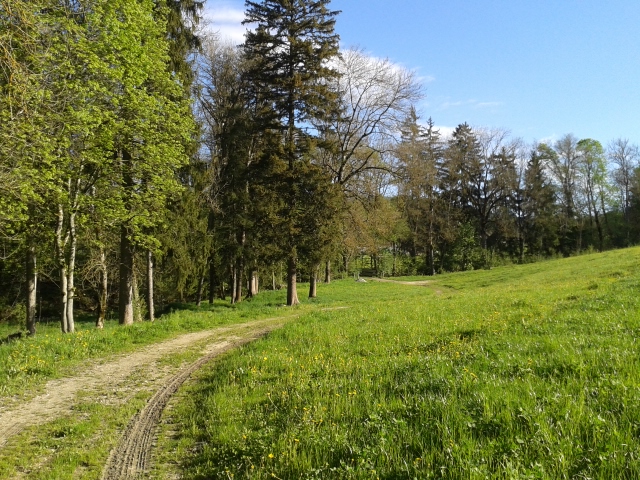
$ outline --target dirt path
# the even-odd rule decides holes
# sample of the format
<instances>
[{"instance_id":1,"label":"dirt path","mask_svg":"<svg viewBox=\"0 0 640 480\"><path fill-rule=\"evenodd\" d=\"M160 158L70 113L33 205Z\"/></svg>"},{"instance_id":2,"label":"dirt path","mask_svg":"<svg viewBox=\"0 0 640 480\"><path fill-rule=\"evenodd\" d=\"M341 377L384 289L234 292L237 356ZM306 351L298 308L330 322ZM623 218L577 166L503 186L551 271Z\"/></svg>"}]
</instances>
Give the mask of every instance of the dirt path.
<instances>
[{"instance_id":1,"label":"dirt path","mask_svg":"<svg viewBox=\"0 0 640 480\"><path fill-rule=\"evenodd\" d=\"M0 448L12 437L28 427L42 424L74 413L73 408L77 403L77 395L88 393L104 403L122 403L135 394L141 387L155 390L164 385L153 398L159 406L164 395L171 395L199 364L198 361L175 375L175 370L161 365L160 361L173 353L181 353L202 343L207 343L200 362L205 362L217 355L235 346L251 341L284 324L288 320L292 320L294 316L283 318L272 318L183 335L170 340L148 346L134 352L116 356L87 367L77 376L49 381L45 386L44 393L24 403L20 403L7 407L0 406ZM187 375L180 382L181 375Z\"/></svg>"},{"instance_id":2,"label":"dirt path","mask_svg":"<svg viewBox=\"0 0 640 480\"><path fill-rule=\"evenodd\" d=\"M232 342L224 341L208 346L209 353L175 375L161 387L140 412L132 418L123 435L116 449L112 451L102 476L102 480L115 480L141 478L148 469L150 456L157 426L163 411L172 396L191 374L220 354L230 349L257 339L265 335L277 326L273 326L254 332Z\"/></svg>"}]
</instances>

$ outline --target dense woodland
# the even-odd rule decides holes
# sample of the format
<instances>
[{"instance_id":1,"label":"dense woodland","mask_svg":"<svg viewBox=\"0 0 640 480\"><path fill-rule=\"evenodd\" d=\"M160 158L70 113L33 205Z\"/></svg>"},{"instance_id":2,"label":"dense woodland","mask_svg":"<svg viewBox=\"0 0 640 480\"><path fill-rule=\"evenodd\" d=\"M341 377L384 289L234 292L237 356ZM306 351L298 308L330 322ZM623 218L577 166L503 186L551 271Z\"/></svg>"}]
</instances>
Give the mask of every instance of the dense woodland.
<instances>
[{"instance_id":1,"label":"dense woodland","mask_svg":"<svg viewBox=\"0 0 640 480\"><path fill-rule=\"evenodd\" d=\"M483 268L506 262L520 263L632 245L640 240L640 176L638 147L623 139L581 139L569 134L551 143L527 144L504 130L472 127L462 122L448 138L440 134L431 118L421 118L415 109L424 93L417 77L410 71L357 49L341 50L329 0L278 0L246 1L247 32L243 46L230 45L198 29L203 3L193 0L0 0L0 321L21 322L33 334L38 320L59 318L62 332L73 332L76 315L93 315L99 328L108 317L125 324L152 318L175 302L227 300L234 303L257 294L260 288L287 289L287 305L298 304L297 281L309 282L309 296L315 297L317 279L329 282L332 275L351 275L364 270L381 275L427 274Z\"/></svg>"}]
</instances>

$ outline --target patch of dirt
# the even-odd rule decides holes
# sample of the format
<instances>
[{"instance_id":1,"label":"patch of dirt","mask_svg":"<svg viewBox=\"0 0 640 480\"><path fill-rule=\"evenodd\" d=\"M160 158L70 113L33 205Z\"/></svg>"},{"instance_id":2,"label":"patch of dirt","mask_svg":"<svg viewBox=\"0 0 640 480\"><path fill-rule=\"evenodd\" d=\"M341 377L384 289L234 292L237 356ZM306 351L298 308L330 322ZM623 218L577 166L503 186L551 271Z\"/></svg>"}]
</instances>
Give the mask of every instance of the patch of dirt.
<instances>
[{"instance_id":1,"label":"patch of dirt","mask_svg":"<svg viewBox=\"0 0 640 480\"><path fill-rule=\"evenodd\" d=\"M0 406L0 448L13 436L19 433L25 428L46 423L58 418L74 415L73 407L78 403L78 396L93 395L105 404L116 404L124 402L139 390L156 390L160 386L165 385L155 396L160 395L163 390L170 391L176 380L175 369L157 365L159 361L173 353L178 353L194 347L203 342L208 342L200 361L205 363L215 356L237 345L251 341L280 326L294 316L283 318L272 318L183 335L170 340L148 346L136 351L116 356L93 365L89 365L76 376L48 381L44 388L44 393L24 403L20 403L7 407ZM195 363L180 372L177 377L189 371L184 379L188 378ZM220 341L212 343L207 341L216 338Z\"/></svg>"}]
</instances>

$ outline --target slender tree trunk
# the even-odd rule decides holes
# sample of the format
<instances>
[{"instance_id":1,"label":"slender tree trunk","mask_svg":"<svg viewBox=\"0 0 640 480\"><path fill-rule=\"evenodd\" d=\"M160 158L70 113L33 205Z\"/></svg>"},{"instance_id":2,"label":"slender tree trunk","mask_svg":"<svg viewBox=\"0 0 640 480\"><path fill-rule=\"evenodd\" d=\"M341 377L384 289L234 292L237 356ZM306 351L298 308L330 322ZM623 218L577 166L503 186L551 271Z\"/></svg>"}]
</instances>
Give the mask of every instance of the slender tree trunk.
<instances>
[{"instance_id":1,"label":"slender tree trunk","mask_svg":"<svg viewBox=\"0 0 640 480\"><path fill-rule=\"evenodd\" d=\"M397 272L397 245L395 241L394 241L392 245L393 253L392 275L394 277L396 276Z\"/></svg>"},{"instance_id":2,"label":"slender tree trunk","mask_svg":"<svg viewBox=\"0 0 640 480\"><path fill-rule=\"evenodd\" d=\"M297 252L295 247L293 247L289 254L287 269L287 306L291 306L298 305L299 301L297 293Z\"/></svg>"},{"instance_id":3,"label":"slender tree trunk","mask_svg":"<svg viewBox=\"0 0 640 480\"><path fill-rule=\"evenodd\" d=\"M72 211L69 215L69 234L70 244L67 274L67 307L66 312L67 332L72 334L75 330L74 311L75 286L74 281L75 265L77 246L77 239L75 222L76 214Z\"/></svg>"},{"instance_id":4,"label":"slender tree trunk","mask_svg":"<svg viewBox=\"0 0 640 480\"><path fill-rule=\"evenodd\" d=\"M599 252L602 252L604 248L604 243L603 232L602 227L597 209L595 209L594 212L595 221L597 229L599 242Z\"/></svg>"},{"instance_id":5,"label":"slender tree trunk","mask_svg":"<svg viewBox=\"0 0 640 480\"><path fill-rule=\"evenodd\" d=\"M30 335L34 335L36 332L36 312L37 298L36 294L37 290L37 260L36 249L33 238L29 236L28 241L28 245L26 253L26 327Z\"/></svg>"},{"instance_id":6,"label":"slender tree trunk","mask_svg":"<svg viewBox=\"0 0 640 480\"><path fill-rule=\"evenodd\" d=\"M231 291L231 303L233 304L235 303L237 287L237 272L234 264L232 263L230 266L231 277L230 281Z\"/></svg>"},{"instance_id":7,"label":"slender tree trunk","mask_svg":"<svg viewBox=\"0 0 640 480\"><path fill-rule=\"evenodd\" d=\"M428 267L428 274L431 276L435 276L435 264L434 251L434 247L432 242L430 242L427 253L429 266Z\"/></svg>"},{"instance_id":8,"label":"slender tree trunk","mask_svg":"<svg viewBox=\"0 0 640 480\"><path fill-rule=\"evenodd\" d=\"M234 303L238 303L242 301L242 285L244 265L243 259L241 255L236 262L235 284L236 282Z\"/></svg>"},{"instance_id":9,"label":"slender tree trunk","mask_svg":"<svg viewBox=\"0 0 640 480\"><path fill-rule=\"evenodd\" d=\"M147 252L147 279L148 283L147 287L147 302L148 316L150 321L152 322L155 320L154 289L154 261L152 252L149 249Z\"/></svg>"},{"instance_id":10,"label":"slender tree trunk","mask_svg":"<svg viewBox=\"0 0 640 480\"><path fill-rule=\"evenodd\" d=\"M249 297L253 297L257 295L259 286L258 285L258 273L256 269L252 268L250 273L249 288Z\"/></svg>"},{"instance_id":11,"label":"slender tree trunk","mask_svg":"<svg viewBox=\"0 0 640 480\"><path fill-rule=\"evenodd\" d=\"M130 325L134 323L134 277L133 273L134 249L132 243L128 237L126 228L123 224L121 228L120 257L119 274L119 324L124 325Z\"/></svg>"},{"instance_id":12,"label":"slender tree trunk","mask_svg":"<svg viewBox=\"0 0 640 480\"><path fill-rule=\"evenodd\" d=\"M55 240L56 254L59 271L60 289L61 296L60 301L60 320L61 330L63 333L67 333L67 298L68 293L67 282L67 268L65 250L67 240L63 238L64 226L64 210L62 204L58 204L58 217Z\"/></svg>"},{"instance_id":13,"label":"slender tree trunk","mask_svg":"<svg viewBox=\"0 0 640 480\"><path fill-rule=\"evenodd\" d=\"M276 271L272 270L272 290L275 291L277 290L276 279L275 272Z\"/></svg>"},{"instance_id":14,"label":"slender tree trunk","mask_svg":"<svg viewBox=\"0 0 640 480\"><path fill-rule=\"evenodd\" d=\"M213 304L215 299L216 277L214 258L210 258L209 263L209 298L208 300L210 304Z\"/></svg>"},{"instance_id":15,"label":"slender tree trunk","mask_svg":"<svg viewBox=\"0 0 640 480\"><path fill-rule=\"evenodd\" d=\"M317 279L319 267L318 265L315 265L311 267L310 281L309 298L316 298L317 296Z\"/></svg>"},{"instance_id":16,"label":"slender tree trunk","mask_svg":"<svg viewBox=\"0 0 640 480\"><path fill-rule=\"evenodd\" d=\"M204 271L199 277L196 303L199 308L201 306L204 289L205 275Z\"/></svg>"},{"instance_id":17,"label":"slender tree trunk","mask_svg":"<svg viewBox=\"0 0 640 480\"><path fill-rule=\"evenodd\" d=\"M330 261L326 261L325 266L325 272L324 279L324 283L329 284L331 283L331 263Z\"/></svg>"},{"instance_id":18,"label":"slender tree trunk","mask_svg":"<svg viewBox=\"0 0 640 480\"><path fill-rule=\"evenodd\" d=\"M139 286L138 281L138 276L135 269L135 259L134 264L132 279L133 279L133 298L134 318L134 322L140 322L143 320L142 316L142 312ZM183 291L180 292L181 303L184 303L183 295Z\"/></svg>"},{"instance_id":19,"label":"slender tree trunk","mask_svg":"<svg viewBox=\"0 0 640 480\"><path fill-rule=\"evenodd\" d=\"M101 245L99 254L100 256L99 268L100 274L99 300L98 315L96 323L96 327L100 329L104 328L104 324L107 310L107 301L108 275L106 261L106 256L104 248Z\"/></svg>"}]
</instances>

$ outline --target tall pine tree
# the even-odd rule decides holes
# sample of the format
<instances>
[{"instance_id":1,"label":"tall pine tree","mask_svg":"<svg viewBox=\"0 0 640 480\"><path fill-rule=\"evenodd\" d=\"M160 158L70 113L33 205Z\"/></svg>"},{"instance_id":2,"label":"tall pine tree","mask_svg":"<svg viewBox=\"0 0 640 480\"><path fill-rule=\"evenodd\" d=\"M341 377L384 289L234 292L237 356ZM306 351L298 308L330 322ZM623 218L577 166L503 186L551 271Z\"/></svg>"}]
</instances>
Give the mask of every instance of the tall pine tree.
<instances>
[{"instance_id":1,"label":"tall pine tree","mask_svg":"<svg viewBox=\"0 0 640 480\"><path fill-rule=\"evenodd\" d=\"M256 24L255 30L247 32L244 48L250 64L247 74L255 89L255 98L267 106L260 114L261 129L279 131L282 138L282 150L278 153L265 156L267 162L282 162L282 168L276 167L281 173L280 178L283 182L282 192L285 196L283 216L287 225L284 231L282 246L284 254L287 258L287 304L291 306L298 303L296 284L299 234L303 229L300 220L305 217L304 212L308 207L303 201L301 180L309 169L312 131L309 125L313 121L337 114L337 95L330 89L328 80L337 77L337 72L329 66L329 61L338 54L338 36L334 31L336 12L328 9L329 0L267 0L257 2L246 0L246 23Z\"/></svg>"}]
</instances>

